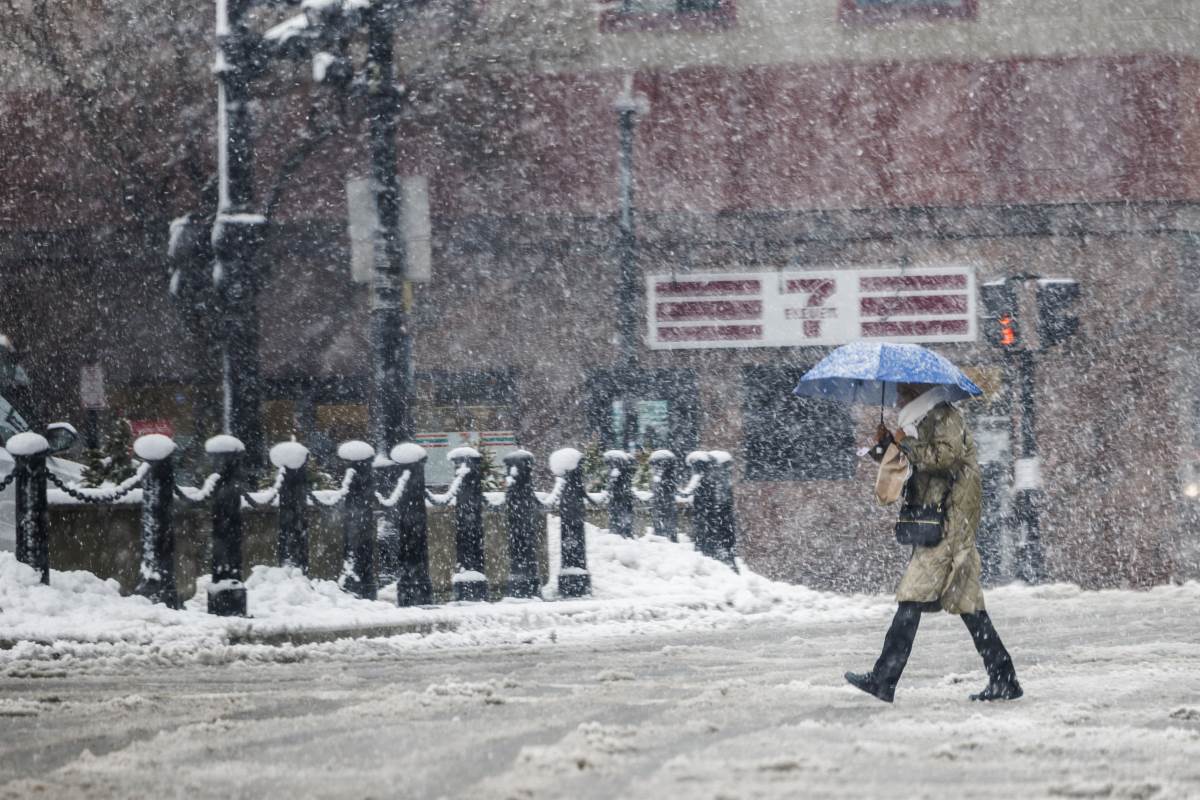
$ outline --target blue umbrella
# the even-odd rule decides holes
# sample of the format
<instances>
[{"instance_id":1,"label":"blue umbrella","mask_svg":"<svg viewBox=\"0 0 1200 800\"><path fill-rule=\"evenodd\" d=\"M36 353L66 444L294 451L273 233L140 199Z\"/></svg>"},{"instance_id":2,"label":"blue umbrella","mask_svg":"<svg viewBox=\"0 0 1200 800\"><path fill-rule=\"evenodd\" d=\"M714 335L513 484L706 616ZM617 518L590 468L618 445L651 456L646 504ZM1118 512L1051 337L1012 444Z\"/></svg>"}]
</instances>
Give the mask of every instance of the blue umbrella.
<instances>
[{"instance_id":1,"label":"blue umbrella","mask_svg":"<svg viewBox=\"0 0 1200 800\"><path fill-rule=\"evenodd\" d=\"M952 401L981 395L983 391L946 358L919 345L870 342L855 342L837 348L804 375L794 390L794 395L824 398L849 403L895 405L897 383L937 384L950 387Z\"/></svg>"}]
</instances>

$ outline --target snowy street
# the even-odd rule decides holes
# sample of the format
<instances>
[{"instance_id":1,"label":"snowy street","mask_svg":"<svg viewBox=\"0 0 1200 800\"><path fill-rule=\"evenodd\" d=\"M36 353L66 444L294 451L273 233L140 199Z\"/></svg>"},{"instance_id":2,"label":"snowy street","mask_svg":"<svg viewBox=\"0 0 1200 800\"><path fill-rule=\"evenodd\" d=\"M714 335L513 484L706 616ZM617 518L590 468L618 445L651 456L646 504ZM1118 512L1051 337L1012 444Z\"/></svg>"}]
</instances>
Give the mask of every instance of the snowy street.
<instances>
[{"instance_id":1,"label":"snowy street","mask_svg":"<svg viewBox=\"0 0 1200 800\"><path fill-rule=\"evenodd\" d=\"M1027 696L1014 703L980 707L966 698L984 685L984 675L963 625L947 615L926 615L894 706L885 705L844 685L841 672L871 666L892 611L887 598L855 600L862 613L857 621L766 615L710 617L675 631L635 622L584 631L530 633L528 643L491 647L413 647L409 636L281 648L233 647L214 664L195 661L156 665L146 657L34 658L0 661L0 797L136 797L540 798L973 797L1178 798L1200 796L1200 645L1196 639L1200 589L1195 583L1145 592L1082 592L1068 585L991 590L988 606L1017 663Z\"/></svg>"}]
</instances>

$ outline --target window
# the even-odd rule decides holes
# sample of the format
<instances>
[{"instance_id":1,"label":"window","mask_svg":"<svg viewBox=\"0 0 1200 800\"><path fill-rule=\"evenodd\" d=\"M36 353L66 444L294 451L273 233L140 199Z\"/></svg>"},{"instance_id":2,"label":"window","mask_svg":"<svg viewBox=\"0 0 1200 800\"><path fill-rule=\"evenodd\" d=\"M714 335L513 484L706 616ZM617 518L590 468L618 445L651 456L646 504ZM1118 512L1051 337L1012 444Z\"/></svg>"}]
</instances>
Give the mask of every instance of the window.
<instances>
[{"instance_id":1,"label":"window","mask_svg":"<svg viewBox=\"0 0 1200 800\"><path fill-rule=\"evenodd\" d=\"M648 449L669 449L682 457L698 446L699 422L698 394L695 372L684 369L644 370L633 389L636 404L634 408L637 444ZM590 430L599 436L604 446L623 448L628 444L620 441L625 414L619 384L609 370L595 370L589 374L586 382L587 414Z\"/></svg>"},{"instance_id":2,"label":"window","mask_svg":"<svg viewBox=\"0 0 1200 800\"><path fill-rule=\"evenodd\" d=\"M719 29L731 26L736 20L736 0L619 0L609 5L601 14L601 29L608 31L637 30L688 30Z\"/></svg>"},{"instance_id":3,"label":"window","mask_svg":"<svg viewBox=\"0 0 1200 800\"><path fill-rule=\"evenodd\" d=\"M792 391L807 368L752 366L743 369L743 436L745 475L748 480L835 480L852 478L855 470L855 437L848 409L843 405L829 401L793 396Z\"/></svg>"}]
</instances>

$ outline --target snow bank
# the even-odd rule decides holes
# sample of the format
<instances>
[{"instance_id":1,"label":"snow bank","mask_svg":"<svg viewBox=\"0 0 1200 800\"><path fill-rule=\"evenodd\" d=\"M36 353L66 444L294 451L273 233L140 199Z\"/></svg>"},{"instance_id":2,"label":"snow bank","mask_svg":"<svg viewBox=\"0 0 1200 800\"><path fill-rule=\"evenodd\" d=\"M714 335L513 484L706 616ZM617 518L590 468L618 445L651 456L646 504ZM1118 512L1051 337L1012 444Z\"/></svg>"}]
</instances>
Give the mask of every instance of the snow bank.
<instances>
[{"instance_id":1,"label":"snow bank","mask_svg":"<svg viewBox=\"0 0 1200 800\"><path fill-rule=\"evenodd\" d=\"M629 540L589 526L586 533L593 596L559 601L556 591L559 562L558 523L550 518L551 577L540 600L507 599L496 603L448 603L438 607L400 608L394 604L395 586L383 588L377 601L360 600L342 591L335 581L307 578L295 568L255 566L246 577L249 618L219 618L206 614L209 580L203 577L182 611L173 611L139 597L122 597L114 580L101 580L88 573L52 571L50 586L40 585L37 573L5 551L0 556L0 641L17 642L11 650L0 649L0 663L23 658L103 657L175 663L263 657L262 645L235 643L326 632L368 631L376 635L407 632L400 647L417 649L509 644L527 640L531 631L582 639L628 635L632 633L740 624L750 617L848 620L878 614L877 608L890 598L846 597L771 581L744 569L741 573L697 553L688 542L674 543L655 535ZM304 645L322 652L343 652L356 646L349 640L336 645Z\"/></svg>"},{"instance_id":2,"label":"snow bank","mask_svg":"<svg viewBox=\"0 0 1200 800\"><path fill-rule=\"evenodd\" d=\"M52 659L56 670L77 664L119 670L130 664L222 663L241 660L281 660L372 657L369 641L345 636L387 636L390 652L511 645L532 641L584 642L617 637L743 626L761 621L782 624L870 622L884 626L895 605L891 595L845 596L769 580L743 567L740 572L697 553L686 539L677 543L652 535L629 540L589 526L585 535L593 595L578 599L558 599L556 589L561 562L558 519L551 516L548 527L549 577L541 599L508 599L495 603L449 603L436 607L400 608L395 605L395 586L383 587L378 601L360 600L340 590L335 581L307 578L294 568L255 566L245 579L249 618L218 618L205 613L209 582L203 578L182 611L173 611L139 597L122 597L114 580L100 580L89 573L51 571L51 585L40 585L36 571L0 551L0 675L9 664ZM1156 588L1149 593L1087 592L1071 585L1012 586L990 591L988 598L1007 608L1047 604L1054 614L1078 614L1108 603L1124 603L1134 593L1170 607L1175 602L1200 602L1200 583Z\"/></svg>"}]
</instances>

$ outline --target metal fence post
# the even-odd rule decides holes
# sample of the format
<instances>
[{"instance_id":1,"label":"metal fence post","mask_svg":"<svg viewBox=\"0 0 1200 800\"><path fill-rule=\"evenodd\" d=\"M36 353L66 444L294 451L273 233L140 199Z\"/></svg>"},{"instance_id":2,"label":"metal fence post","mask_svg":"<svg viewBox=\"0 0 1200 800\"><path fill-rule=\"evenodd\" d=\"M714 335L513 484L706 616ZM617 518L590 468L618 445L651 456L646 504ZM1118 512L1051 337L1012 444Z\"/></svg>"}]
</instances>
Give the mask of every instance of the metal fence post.
<instances>
[{"instance_id":1,"label":"metal fence post","mask_svg":"<svg viewBox=\"0 0 1200 800\"><path fill-rule=\"evenodd\" d=\"M678 460L673 452L664 449L654 451L651 455L649 461L651 471L652 507L652 524L655 534L674 542L678 540L678 510L675 497L678 486Z\"/></svg>"},{"instance_id":2,"label":"metal fence post","mask_svg":"<svg viewBox=\"0 0 1200 800\"><path fill-rule=\"evenodd\" d=\"M713 492L710 472L711 458L707 451L694 451L687 456L686 462L691 468L694 476L699 476L699 481L693 494L693 542L696 549L702 554L710 557L714 556L711 531L711 521L713 502Z\"/></svg>"},{"instance_id":3,"label":"metal fence post","mask_svg":"<svg viewBox=\"0 0 1200 800\"><path fill-rule=\"evenodd\" d=\"M506 455L503 459L510 484L507 490L505 500L510 568L506 596L515 597L538 597L540 593L537 552L537 517L540 513L540 507L534 491L532 474L534 455L526 450L516 450Z\"/></svg>"},{"instance_id":4,"label":"metal fence post","mask_svg":"<svg viewBox=\"0 0 1200 800\"><path fill-rule=\"evenodd\" d=\"M481 469L482 457L478 451L468 446L454 449L448 456L456 467L456 474L465 467L455 500L457 570L452 579L455 599L461 601L483 601L488 599L488 587L485 571L484 533L482 520L483 494Z\"/></svg>"},{"instance_id":5,"label":"metal fence post","mask_svg":"<svg viewBox=\"0 0 1200 800\"><path fill-rule=\"evenodd\" d=\"M709 453L712 465L709 471L711 483L712 501L708 531L713 557L727 564L736 572L738 568L735 560L736 548L736 531L733 488L733 462L731 454L725 451L716 450Z\"/></svg>"},{"instance_id":6,"label":"metal fence post","mask_svg":"<svg viewBox=\"0 0 1200 800\"><path fill-rule=\"evenodd\" d=\"M404 492L397 505L397 551L396 555L397 583L397 605L402 606L426 605L434 602L428 560L428 528L427 521L425 469L427 454L423 448L413 443L404 443L394 447L389 455L392 461L410 472Z\"/></svg>"},{"instance_id":7,"label":"metal fence post","mask_svg":"<svg viewBox=\"0 0 1200 800\"><path fill-rule=\"evenodd\" d=\"M603 457L606 465L609 469L608 489L609 499L609 531L626 538L633 538L634 510L633 480L637 465L634 458L627 452L615 449L604 452Z\"/></svg>"},{"instance_id":8,"label":"metal fence post","mask_svg":"<svg viewBox=\"0 0 1200 800\"><path fill-rule=\"evenodd\" d=\"M170 438L161 434L149 434L138 438L133 445L135 455L150 465L142 480L143 496L141 523L141 562L139 580L133 592L174 609L182 608L178 595L175 573L175 533L173 528L174 464L173 456L176 446Z\"/></svg>"},{"instance_id":9,"label":"metal fence post","mask_svg":"<svg viewBox=\"0 0 1200 800\"><path fill-rule=\"evenodd\" d=\"M49 444L45 437L33 432L22 432L14 435L7 440L5 447L14 458L16 505L16 552L17 560L34 568L41 576L41 583L49 584L49 558L46 461L49 450Z\"/></svg>"},{"instance_id":10,"label":"metal fence post","mask_svg":"<svg viewBox=\"0 0 1200 800\"><path fill-rule=\"evenodd\" d=\"M376 537L372 504L374 488L373 473L374 448L365 442L355 440L340 444L337 454L353 471L343 503L343 565L339 583L344 590L360 598L375 600L377 595L376 557Z\"/></svg>"},{"instance_id":11,"label":"metal fence post","mask_svg":"<svg viewBox=\"0 0 1200 800\"><path fill-rule=\"evenodd\" d=\"M552 472L564 479L564 486L559 499L561 560L558 581L559 595L565 597L578 597L591 593L590 574L587 568L584 521L585 489L582 472L582 453L571 448L566 448L552 454L550 461Z\"/></svg>"},{"instance_id":12,"label":"metal fence post","mask_svg":"<svg viewBox=\"0 0 1200 800\"><path fill-rule=\"evenodd\" d=\"M205 449L212 459L214 469L221 477L213 495L212 516L212 578L208 588L207 605L208 613L221 616L245 616L247 612L246 590L242 581L243 575L242 541L243 535L241 508L244 486L243 464L245 453L244 444L237 438L227 435L219 435L206 440Z\"/></svg>"},{"instance_id":13,"label":"metal fence post","mask_svg":"<svg viewBox=\"0 0 1200 800\"><path fill-rule=\"evenodd\" d=\"M271 448L269 455L272 465L284 472L278 491L278 531L276 545L276 564L299 568L304 575L308 574L307 495L308 488L306 470L309 452L305 446L297 442L281 442Z\"/></svg>"}]
</instances>

